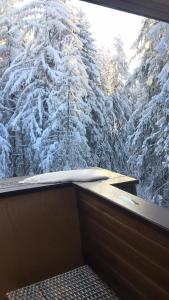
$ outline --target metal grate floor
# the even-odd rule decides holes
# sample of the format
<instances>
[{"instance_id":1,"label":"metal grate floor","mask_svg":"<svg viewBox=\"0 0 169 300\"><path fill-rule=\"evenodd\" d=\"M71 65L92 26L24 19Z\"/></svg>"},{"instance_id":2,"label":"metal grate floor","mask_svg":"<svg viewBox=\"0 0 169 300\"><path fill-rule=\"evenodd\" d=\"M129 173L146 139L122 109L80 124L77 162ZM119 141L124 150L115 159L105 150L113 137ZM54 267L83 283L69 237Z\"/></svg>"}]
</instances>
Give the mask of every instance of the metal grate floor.
<instances>
[{"instance_id":1,"label":"metal grate floor","mask_svg":"<svg viewBox=\"0 0 169 300\"><path fill-rule=\"evenodd\" d=\"M91 268L85 265L85 266L80 267L73 270L56 276L40 282L31 285L8 293L7 295L9 300L58 300L60 299L69 300L73 299L80 300L84 299L89 300L118 300L118 299L114 292L91 270Z\"/></svg>"}]
</instances>

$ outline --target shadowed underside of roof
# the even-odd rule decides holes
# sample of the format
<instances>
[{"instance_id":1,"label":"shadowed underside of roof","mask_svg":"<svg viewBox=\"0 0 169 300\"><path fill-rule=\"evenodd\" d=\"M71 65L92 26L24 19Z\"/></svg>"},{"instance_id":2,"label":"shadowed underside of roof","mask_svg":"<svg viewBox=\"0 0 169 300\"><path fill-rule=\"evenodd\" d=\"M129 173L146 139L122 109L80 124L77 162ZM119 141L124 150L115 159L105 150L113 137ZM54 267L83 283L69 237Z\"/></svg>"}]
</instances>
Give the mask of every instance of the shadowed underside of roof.
<instances>
[{"instance_id":1,"label":"shadowed underside of roof","mask_svg":"<svg viewBox=\"0 0 169 300\"><path fill-rule=\"evenodd\" d=\"M169 22L169 0L119 0L84 0L87 2L100 5L119 10L144 16L147 17L157 19L164 21Z\"/></svg>"}]
</instances>

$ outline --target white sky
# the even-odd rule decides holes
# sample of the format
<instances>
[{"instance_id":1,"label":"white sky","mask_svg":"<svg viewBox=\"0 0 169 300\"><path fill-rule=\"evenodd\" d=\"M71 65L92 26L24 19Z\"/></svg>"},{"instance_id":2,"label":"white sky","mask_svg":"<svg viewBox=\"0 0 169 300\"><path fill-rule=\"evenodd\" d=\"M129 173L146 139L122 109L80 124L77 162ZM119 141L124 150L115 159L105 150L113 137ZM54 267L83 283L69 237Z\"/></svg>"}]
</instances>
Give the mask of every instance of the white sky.
<instances>
[{"instance_id":1,"label":"white sky","mask_svg":"<svg viewBox=\"0 0 169 300\"><path fill-rule=\"evenodd\" d=\"M132 54L130 50L133 43L136 39L141 28L143 17L107 8L97 5L77 0L71 0L72 4L81 8L85 13L88 20L91 25L91 31L98 47L101 48L103 47L110 48L113 43L113 38L120 35L124 44L124 49L129 60Z\"/></svg>"}]
</instances>

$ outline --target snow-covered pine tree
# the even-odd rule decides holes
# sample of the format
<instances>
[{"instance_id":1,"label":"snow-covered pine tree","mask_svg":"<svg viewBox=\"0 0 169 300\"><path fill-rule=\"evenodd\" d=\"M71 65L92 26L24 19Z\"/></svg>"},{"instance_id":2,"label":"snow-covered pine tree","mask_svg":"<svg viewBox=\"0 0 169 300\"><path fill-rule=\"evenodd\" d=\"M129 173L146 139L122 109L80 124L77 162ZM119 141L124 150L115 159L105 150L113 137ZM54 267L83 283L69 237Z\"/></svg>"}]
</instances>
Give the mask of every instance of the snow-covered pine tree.
<instances>
[{"instance_id":1,"label":"snow-covered pine tree","mask_svg":"<svg viewBox=\"0 0 169 300\"><path fill-rule=\"evenodd\" d=\"M99 69L100 74L101 88L103 91L105 95L111 95L113 91L113 83L112 85L113 77L113 73L112 58L111 51L108 49L98 49L97 52L97 58Z\"/></svg>"},{"instance_id":2,"label":"snow-covered pine tree","mask_svg":"<svg viewBox=\"0 0 169 300\"><path fill-rule=\"evenodd\" d=\"M112 58L112 62L111 62L113 74L112 72L112 80L113 92L115 92L123 88L126 80L127 80L128 76L128 65L127 60L124 49L123 42L120 36L118 37L116 37L114 43L114 49L115 53Z\"/></svg>"},{"instance_id":3,"label":"snow-covered pine tree","mask_svg":"<svg viewBox=\"0 0 169 300\"><path fill-rule=\"evenodd\" d=\"M13 18L14 7L17 3L17 0L0 0L0 78L1 78L5 70L9 67L11 62L15 56L15 55L14 51L16 47L18 47L15 35L15 33L11 31L12 24L14 19Z\"/></svg>"},{"instance_id":4,"label":"snow-covered pine tree","mask_svg":"<svg viewBox=\"0 0 169 300\"><path fill-rule=\"evenodd\" d=\"M13 112L13 106L14 100L10 101L7 97L3 97L3 90L7 82L7 78L4 75L5 71L9 68L12 61L15 55L14 54L14 50L16 46L15 39L15 33L11 31L12 26L13 22L14 12L14 5L18 2L15 0L0 0L0 107L1 111L3 114L3 122L7 123L8 118L9 119Z\"/></svg>"},{"instance_id":5,"label":"snow-covered pine tree","mask_svg":"<svg viewBox=\"0 0 169 300\"><path fill-rule=\"evenodd\" d=\"M126 91L122 90L121 91L117 91L115 92L111 95L106 97L106 105L107 133L108 139L111 149L111 169L115 170L122 173L126 172L127 153L126 152L125 146L125 142L127 138L127 123L129 119L130 113L130 108L127 96L126 97L125 92Z\"/></svg>"},{"instance_id":6,"label":"snow-covered pine tree","mask_svg":"<svg viewBox=\"0 0 169 300\"><path fill-rule=\"evenodd\" d=\"M9 33L10 24L9 15L9 1L5 0L0 0L0 77L1 77L5 69L9 66L10 54L9 43L10 45L9 38L10 34Z\"/></svg>"},{"instance_id":7,"label":"snow-covered pine tree","mask_svg":"<svg viewBox=\"0 0 169 300\"><path fill-rule=\"evenodd\" d=\"M60 56L60 64L58 70L60 75L58 79L58 87L54 103L55 107L51 111L47 127L43 134L42 139L43 143L41 147L45 149L42 152L42 163L43 171L52 170L61 170L83 168L91 165L91 157L90 150L86 136L86 127L90 121L90 108L84 100L87 94L88 86L88 79L84 64L83 63L81 57L81 52L82 44L78 38L77 34L78 30L74 28L72 32L69 30L62 40L62 44ZM47 147L43 147L46 143Z\"/></svg>"},{"instance_id":8,"label":"snow-covered pine tree","mask_svg":"<svg viewBox=\"0 0 169 300\"><path fill-rule=\"evenodd\" d=\"M22 37L20 43L26 48L21 51L5 74L5 78L7 78L7 83L3 92L3 98L15 99L16 107L14 112L9 121L9 126L11 131L15 132L15 139L14 148L18 155L14 163L14 175L20 175L20 165L23 164L22 169L23 174L33 174L44 171L83 167L88 165L90 160L90 150L87 143L85 127L86 122L89 122L88 113L88 108L82 98L86 96L87 84L87 75L80 54L81 43L78 38L75 22L75 18L65 1L43 1L41 0L28 3L18 8L15 13L17 22L14 26L22 33L17 35ZM21 149L20 154L18 149Z\"/></svg>"},{"instance_id":9,"label":"snow-covered pine tree","mask_svg":"<svg viewBox=\"0 0 169 300\"><path fill-rule=\"evenodd\" d=\"M12 58L12 50L14 45L13 36L10 32L12 22L13 10L13 3L17 1L9 0L0 0L0 178L4 178L7 177L12 176L11 165L11 152L12 148L10 144L10 139L8 129L6 125L8 118L10 112L11 115L11 110L7 108L7 104L3 100L2 93L5 83L6 82L1 79L5 71L10 65Z\"/></svg>"},{"instance_id":10,"label":"snow-covered pine tree","mask_svg":"<svg viewBox=\"0 0 169 300\"><path fill-rule=\"evenodd\" d=\"M100 50L98 50L98 54L101 77L101 81L103 90L104 90L105 94L110 95L114 92L123 88L126 80L128 79L128 65L127 60L123 46L123 42L121 38L122 37L116 37L113 44L112 49Z\"/></svg>"},{"instance_id":11,"label":"snow-covered pine tree","mask_svg":"<svg viewBox=\"0 0 169 300\"><path fill-rule=\"evenodd\" d=\"M169 56L168 52L169 34L169 26L167 23L152 21L150 28L146 32L144 39L149 39L149 41L141 62L140 72L145 72L145 86L151 77L151 83L149 89L148 98L144 101L144 105L142 111L137 108L139 104L136 103L136 109L132 118L138 122L133 122L134 126L133 131L128 140L126 147L128 146L130 156L129 159L129 170L140 179L140 184L139 193L144 197L162 206L169 207L168 195L169 187L169 156L168 158L169 140L168 138L169 134L169 87L168 64Z\"/></svg>"},{"instance_id":12,"label":"snow-covered pine tree","mask_svg":"<svg viewBox=\"0 0 169 300\"><path fill-rule=\"evenodd\" d=\"M18 148L18 142L22 153L19 158L20 163L22 167L23 174L34 174L42 171L38 148L43 131L47 126L50 111L54 100L55 102L58 89L58 80L61 74L59 67L61 63L61 56L63 41L70 36L74 36L75 26L69 8L66 6L65 1L41 0L37 0L24 4L16 9L15 16L15 21L12 30L18 30L17 36L21 38L18 41L18 48L21 49L9 68L6 71L3 77L7 80L3 93L3 100L13 104L14 113L11 114L8 121L9 128L15 135L13 144L15 148L14 153ZM14 175L21 175L20 171L14 170ZM15 161L14 166L18 165Z\"/></svg>"},{"instance_id":13,"label":"snow-covered pine tree","mask_svg":"<svg viewBox=\"0 0 169 300\"><path fill-rule=\"evenodd\" d=\"M78 11L78 15L79 23L78 25L79 29L79 37L83 45L81 53L83 62L86 67L86 71L88 75L88 91L87 95L84 99L86 103L90 110L90 120L87 125L86 129L88 142L91 150L92 162L91 162L93 166L105 167L106 168L112 168L110 163L111 159L111 150L110 146L108 142L107 127L107 121L106 110L105 97L104 93L101 89L100 73L97 61L97 52L92 35L90 31L90 25L87 20L86 17L82 11Z\"/></svg>"},{"instance_id":14,"label":"snow-covered pine tree","mask_svg":"<svg viewBox=\"0 0 169 300\"><path fill-rule=\"evenodd\" d=\"M8 133L5 127L1 122L0 124L0 179L3 178L5 178L11 176L11 163L10 158L11 146L10 146ZM2 118L2 115L1 116Z\"/></svg>"},{"instance_id":15,"label":"snow-covered pine tree","mask_svg":"<svg viewBox=\"0 0 169 300\"><path fill-rule=\"evenodd\" d=\"M135 132L130 136L129 143L129 151L130 155L128 163L129 164L129 168L136 177L140 179L140 186L138 191L143 197L147 199L163 206L169 207L168 195L169 187L169 124L169 91L167 86L165 86L162 91L159 95L153 97L151 101L145 106L144 110L144 114L141 119L137 127Z\"/></svg>"},{"instance_id":16,"label":"snow-covered pine tree","mask_svg":"<svg viewBox=\"0 0 169 300\"><path fill-rule=\"evenodd\" d=\"M107 99L106 97L107 119L108 128L109 142L111 149L112 154L111 157L111 168L120 172L126 172L126 164L127 156L125 148L125 141L127 136L126 125L129 118L130 112L130 108L128 98L124 88L125 82L128 77L128 65L127 61L123 47L123 43L120 37L115 38L114 47L114 53L112 57L111 55L110 61L111 85L111 94L108 94Z\"/></svg>"},{"instance_id":17,"label":"snow-covered pine tree","mask_svg":"<svg viewBox=\"0 0 169 300\"><path fill-rule=\"evenodd\" d=\"M135 52L133 59L137 58L140 62L138 66L129 79L126 86L130 95L131 101L138 106L138 102L143 102L147 103L155 95L159 93L161 89L158 78L158 75L167 61L168 56L165 55L169 37L168 36L168 24L166 23L150 19L144 19L143 25L139 35L136 41L133 46L133 49Z\"/></svg>"},{"instance_id":18,"label":"snow-covered pine tree","mask_svg":"<svg viewBox=\"0 0 169 300\"><path fill-rule=\"evenodd\" d=\"M120 38L115 39L114 51L113 56L110 50L102 51L98 50L98 59L101 81L101 87L104 92L105 97L104 104L104 114L105 122L104 126L105 134L104 136L107 141L110 151L107 153L110 153L109 160L111 169L116 170L123 172L127 170L125 170L126 160L126 155L125 150L124 143L126 136L126 124L129 117L130 111L129 102L127 96L123 87L127 79L128 73L128 66L125 54L123 48L123 44ZM103 157L106 158L106 155Z\"/></svg>"}]
</instances>

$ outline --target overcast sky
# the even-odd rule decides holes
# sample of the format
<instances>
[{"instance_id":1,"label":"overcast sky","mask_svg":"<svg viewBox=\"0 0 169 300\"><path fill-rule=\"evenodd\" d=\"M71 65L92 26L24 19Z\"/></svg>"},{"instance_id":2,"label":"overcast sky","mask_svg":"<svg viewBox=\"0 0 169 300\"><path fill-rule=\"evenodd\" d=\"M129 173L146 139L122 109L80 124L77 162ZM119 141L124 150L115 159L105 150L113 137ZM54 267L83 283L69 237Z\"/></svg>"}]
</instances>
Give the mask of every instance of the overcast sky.
<instances>
[{"instance_id":1,"label":"overcast sky","mask_svg":"<svg viewBox=\"0 0 169 300\"><path fill-rule=\"evenodd\" d=\"M71 0L72 4L80 7L84 11L91 26L91 31L98 47L106 47L110 48L113 43L113 38L120 35L123 41L125 50L127 55L129 59L131 55L130 49L138 34L142 23L143 17L137 16L136 15L123 12L107 8L93 4L89 4L89 3L77 0Z\"/></svg>"}]
</instances>

